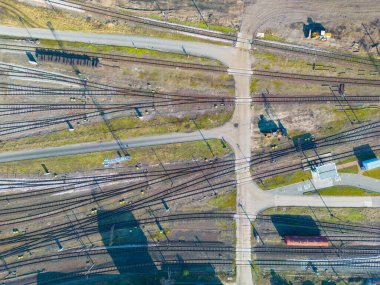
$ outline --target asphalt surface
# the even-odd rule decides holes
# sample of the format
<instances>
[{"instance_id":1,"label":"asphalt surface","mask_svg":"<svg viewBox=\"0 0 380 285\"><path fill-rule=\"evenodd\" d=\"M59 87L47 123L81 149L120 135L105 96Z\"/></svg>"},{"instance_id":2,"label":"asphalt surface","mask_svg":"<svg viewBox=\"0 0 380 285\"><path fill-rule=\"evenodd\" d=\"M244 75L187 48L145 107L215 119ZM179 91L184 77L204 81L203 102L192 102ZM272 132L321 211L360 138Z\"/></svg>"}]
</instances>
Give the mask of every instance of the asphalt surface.
<instances>
[{"instance_id":1,"label":"asphalt surface","mask_svg":"<svg viewBox=\"0 0 380 285\"><path fill-rule=\"evenodd\" d=\"M218 59L229 67L234 67L234 62L236 50L232 47L193 42L150 37L144 36L113 34L100 34L76 32L54 31L60 41L68 41L88 43L111 45L124 46L157 50L182 54L188 54L196 56ZM55 37L49 29L29 28L21 28L5 26L0 25L0 34L2 35L28 38L56 40Z\"/></svg>"},{"instance_id":2,"label":"asphalt surface","mask_svg":"<svg viewBox=\"0 0 380 285\"><path fill-rule=\"evenodd\" d=\"M312 191L316 189L321 189L333 186L350 186L359 188L375 192L380 193L380 180L356 174L340 173L340 180L331 180L331 183L327 183L324 185L309 181L306 181L285 186L274 189L269 191L269 192L277 194L286 195L302 195L305 193Z\"/></svg>"},{"instance_id":3,"label":"asphalt surface","mask_svg":"<svg viewBox=\"0 0 380 285\"><path fill-rule=\"evenodd\" d=\"M115 150L115 151L120 149L116 141L109 141L105 142L95 142L69 145L60 147L54 147L38 149L17 151L13 152L4 152L0 153L0 162L6 162L51 157L69 155L82 154L96 152ZM176 133L157 136L152 136L133 138L121 141L124 146L128 145L129 148L160 145L194 141L206 139L218 138L219 137L211 132L203 132L181 133Z\"/></svg>"}]
</instances>

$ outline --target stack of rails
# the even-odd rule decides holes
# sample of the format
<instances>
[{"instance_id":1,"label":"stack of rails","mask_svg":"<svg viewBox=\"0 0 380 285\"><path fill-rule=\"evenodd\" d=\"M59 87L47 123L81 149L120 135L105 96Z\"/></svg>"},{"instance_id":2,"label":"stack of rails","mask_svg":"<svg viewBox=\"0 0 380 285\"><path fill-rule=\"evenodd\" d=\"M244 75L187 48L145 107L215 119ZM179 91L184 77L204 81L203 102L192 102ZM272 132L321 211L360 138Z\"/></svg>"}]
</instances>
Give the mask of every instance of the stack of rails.
<instances>
[{"instance_id":1,"label":"stack of rails","mask_svg":"<svg viewBox=\"0 0 380 285\"><path fill-rule=\"evenodd\" d=\"M83 54L78 54L70 53L63 51L54 50L37 48L35 52L36 56L39 61L48 61L61 63L68 64L82 65L87 66L97 67L99 63L99 58L97 57L91 57L87 55Z\"/></svg>"}]
</instances>

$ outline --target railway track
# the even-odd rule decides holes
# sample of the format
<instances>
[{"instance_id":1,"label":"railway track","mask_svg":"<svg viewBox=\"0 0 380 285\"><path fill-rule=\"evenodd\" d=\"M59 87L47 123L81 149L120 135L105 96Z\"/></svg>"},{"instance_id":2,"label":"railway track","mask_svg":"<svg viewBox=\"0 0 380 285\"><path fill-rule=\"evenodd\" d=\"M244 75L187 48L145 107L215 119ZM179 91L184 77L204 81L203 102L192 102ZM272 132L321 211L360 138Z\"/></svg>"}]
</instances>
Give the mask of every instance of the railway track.
<instances>
[{"instance_id":1,"label":"railway track","mask_svg":"<svg viewBox=\"0 0 380 285\"><path fill-rule=\"evenodd\" d=\"M65 48L65 52L76 54L85 54L91 57L97 57L103 60L108 60L114 62L128 62L135 63L152 65L164 67L170 67L188 69L193 70L210 71L214 72L223 73L227 72L227 67L223 66L212 65L191 63L170 61L171 60L153 59L149 58L137 57L130 56L117 54L86 51L81 51L69 49ZM27 51L31 52L35 52L36 47L32 46L25 46L5 44L0 44L0 49L18 51L23 52ZM50 48L47 50L56 51L63 51L60 49L56 49Z\"/></svg>"},{"instance_id":2,"label":"railway track","mask_svg":"<svg viewBox=\"0 0 380 285\"><path fill-rule=\"evenodd\" d=\"M150 200L146 200L142 199L142 200L135 204L133 206L131 209L137 209L143 205L143 203L145 207L146 206L146 202ZM151 198L149 203L152 203L152 205L156 203L162 203L157 201L163 197L154 197L152 200ZM193 195L194 193L189 192L189 195ZM295 167L299 168L299 165L295 165ZM290 169L285 169L285 171L288 171ZM268 174L271 175L275 175L272 173ZM257 179L257 175L253 175L256 177ZM222 188L224 186L226 186L222 184ZM126 209L124 210L128 210L130 209ZM231 171L233 171L232 169ZM177 196L176 198L178 198Z\"/></svg>"},{"instance_id":3,"label":"railway track","mask_svg":"<svg viewBox=\"0 0 380 285\"><path fill-rule=\"evenodd\" d=\"M278 161L277 160L293 154L298 154L302 151L312 150L316 150L328 147L333 147L344 144L363 141L362 140L377 142L376 141L380 135L380 123L372 123L361 127L334 135L315 139L312 141L303 143L299 146L296 145L262 154L252 154L252 160L256 163L251 165L253 167L259 164ZM334 154L327 160L320 159L326 162L336 160L337 161L345 157L349 157L354 155L353 151L351 150L346 152ZM380 148L378 144L373 144L372 147L375 152ZM257 173L265 174L265 171L260 171ZM273 173L273 169L272 167L269 173ZM302 163L300 159L300 165L302 169ZM373 129L367 127L370 125Z\"/></svg>"},{"instance_id":4,"label":"railway track","mask_svg":"<svg viewBox=\"0 0 380 285\"><path fill-rule=\"evenodd\" d=\"M65 202L67 206L71 206L75 205L77 201L83 202L87 201L85 199L83 200L84 199L81 200L77 198L72 198L75 200L71 202L67 201L69 200L65 201ZM287 171L292 170L300 167L300 165L296 164L296 165L281 169L282 172L282 170ZM253 177L257 179L260 178L262 178L262 173L255 173ZM12 209L4 209L3 211L5 210L10 213L14 214L16 212L11 212L16 210L16 208ZM46 207L41 205L35 205L36 209L40 209ZM56 205L49 203L48 207L51 208L51 207L55 207ZM276 173L271 172L269 173L265 173L271 175L278 174ZM272 156L270 156L265 159L272 159ZM347 142L347 140L346 136L344 136L345 140L344 142ZM348 154L343 154L343 157L347 155ZM355 138L356 140L357 136L355 133ZM264 162L261 159L260 163ZM113 193L115 194L116 193L113 189ZM109 196L105 196L106 199ZM59 205L61 205L61 202L59 202ZM353 138L350 138L350 142L352 139ZM333 138L335 139L331 139L334 140L337 138ZM349 155L351 154L349 151ZM294 149L290 149L293 150L294 152ZM339 156L341 156L340 153ZM329 143L331 140L329 142L328 140Z\"/></svg>"},{"instance_id":5,"label":"railway track","mask_svg":"<svg viewBox=\"0 0 380 285\"><path fill-rule=\"evenodd\" d=\"M173 93L153 92L150 90L122 89L124 88L107 90L85 90L82 88L48 88L34 87L23 85L0 86L0 96L4 95L13 96L84 96L88 91L93 96L130 96L135 97L150 98L152 102L162 100L170 100L182 102L190 101L191 102L210 103L217 102L234 103L236 99L235 97L195 95L197 96L183 95ZM261 96L256 96L252 97L252 103L266 103L264 102L289 104L298 103L328 103L340 101L336 96L326 95L308 95L296 96L265 95ZM358 96L345 96L345 101L353 103L380 103L380 96L366 96L360 95Z\"/></svg>"},{"instance_id":6,"label":"railway track","mask_svg":"<svg viewBox=\"0 0 380 285\"><path fill-rule=\"evenodd\" d=\"M209 177L204 177L204 172L197 170L192 173L198 176L193 176L191 182L187 180L168 189L165 189L155 194L142 199L140 195L130 198L134 201L130 204L122 207L123 211L134 210L142 208L148 205L154 205L161 204L163 198L168 201L180 199L194 195L208 192L212 189L216 190L234 186L237 183L233 180L229 180L222 182L215 182L211 185L207 184L221 177L221 175L226 175L233 172L234 166L234 162L223 167L219 167L213 168L211 172L207 173ZM82 206L94 204L94 198L92 193L88 193L77 197L68 198L63 201L51 202L40 202L26 206L19 207L19 206L3 209L3 214L2 224L19 223L29 221L43 217L50 217L74 208L78 207L78 203ZM104 190L96 195L96 201L100 201L112 198L138 190L139 191L148 185L152 186L178 178L185 177L190 174L186 172L180 172L168 177L158 177L151 179L146 178L146 181L133 183L127 187L123 186L118 186L109 190ZM29 208L37 212L30 213ZM5 218L10 214L12 217Z\"/></svg>"},{"instance_id":7,"label":"railway track","mask_svg":"<svg viewBox=\"0 0 380 285\"><path fill-rule=\"evenodd\" d=\"M194 244L189 243L181 244L170 244L172 243L164 244L151 244L129 244L97 248L82 248L66 250L62 251L57 254L50 254L10 263L0 265L0 270L8 270L24 266L28 266L50 261L55 262L73 258L86 257L89 255L92 257L99 255L111 255L109 256L128 254L142 252L159 252L163 251L168 252L191 252L198 253L196 252L218 253L232 253L236 251L236 247L220 244L202 243Z\"/></svg>"},{"instance_id":8,"label":"railway track","mask_svg":"<svg viewBox=\"0 0 380 285\"><path fill-rule=\"evenodd\" d=\"M310 82L319 82L325 84L333 84L340 83L357 85L368 86L373 86L377 87L380 86L380 80L376 80L355 78L341 77L323 76L299 74L262 70L253 70L253 75L258 77L287 80L292 80ZM131 61L136 63L149 64L160 66L173 67L177 67L187 69L217 72L223 73L227 71L226 67L187 63L180 63L164 60L158 60L154 59L130 57L126 56L86 52L86 54L116 61ZM71 50L66 51L74 53L79 51ZM6 46L2 48L8 48Z\"/></svg>"},{"instance_id":9,"label":"railway track","mask_svg":"<svg viewBox=\"0 0 380 285\"><path fill-rule=\"evenodd\" d=\"M293 267L305 269L306 268L310 268L312 266L320 270L323 269L329 269L333 268L347 271L350 270L356 271L360 270L365 271L378 272L380 267L380 263L378 260L374 261L370 260L353 260L331 261L320 261L298 260L256 260L254 265L259 267L276 268L282 267L286 268Z\"/></svg>"},{"instance_id":10,"label":"railway track","mask_svg":"<svg viewBox=\"0 0 380 285\"><path fill-rule=\"evenodd\" d=\"M168 193L164 194L164 196L160 196L162 194L154 195L154 197L149 197L145 199L140 199L132 204L130 208L134 210L141 208L144 203L149 203L153 205L160 203L162 198L166 198L170 201L172 199L179 199L185 197L189 195L193 195L197 193L201 193L205 191L209 191L208 187L205 188L201 187L193 190L197 191L185 191L184 193L176 194L175 197L171 196L170 198L166 197ZM299 169L303 165L297 164L291 165L281 169L274 172L255 173L253 176L254 179L259 179L292 171ZM37 218L42 216L50 216L59 213L60 210L56 211L53 204L46 203L46 206L40 205L36 205L36 209L40 208L52 208L52 212L42 213L37 213L31 216L29 215L26 219L29 220ZM8 219L3 221L5 223L25 222L25 218L20 217L15 219L9 220ZM72 201L73 202L66 201L66 206L70 208L76 206L76 200ZM220 184L216 184L214 185L216 189L227 186L224 182ZM225 174L233 172L233 169L226 168ZM99 197L99 198L103 199L111 197L105 193L103 198ZM7 214L14 214L11 209L8 209L9 213ZM117 195L116 191L112 192L111 196ZM92 203L92 198L90 202L86 202L86 199L80 202ZM138 184L133 186L138 188L142 187ZM130 192L134 189L129 189ZM120 190L125 191L124 188ZM203 182L201 181L195 183ZM23 210L20 211L23 212Z\"/></svg>"},{"instance_id":11,"label":"railway track","mask_svg":"<svg viewBox=\"0 0 380 285\"><path fill-rule=\"evenodd\" d=\"M236 35L222 33L217 31L207 30L193 27L189 26L180 25L168 22L135 16L121 12L118 10L106 7L102 7L92 3L91 5L76 1L60 0L61 1L49 0L51 4L59 4L59 6L63 6L69 8L74 8L78 9L78 4L80 7L80 9L90 12L109 17L120 19L139 24L147 25L153 27L167 29L175 31L189 34L193 34L215 39L226 41L233 43L238 40Z\"/></svg>"},{"instance_id":12,"label":"railway track","mask_svg":"<svg viewBox=\"0 0 380 285\"><path fill-rule=\"evenodd\" d=\"M374 256L376 255L380 255L380 249L377 247L328 247L324 248L318 247L284 247L276 246L278 247L270 246L257 246L252 249L254 253L269 254L288 254L286 255L292 254L297 255L297 254L310 256L317 255L323 255L327 254L338 255L341 257L349 256L356 257L368 255Z\"/></svg>"},{"instance_id":13,"label":"railway track","mask_svg":"<svg viewBox=\"0 0 380 285\"><path fill-rule=\"evenodd\" d=\"M335 145L339 143L344 143L359 140L364 136L363 133L359 135L356 133L351 133L354 131L350 130L348 134L344 133L339 136L341 137L335 137L327 139L323 139L321 143L317 144L318 147L322 147L327 146L324 144L331 145ZM253 178L260 179L264 176L261 175L267 175L272 176L278 174L277 170L273 170L275 171L260 173L262 172L256 172L253 176ZM297 165L291 165L287 167L281 169L280 172L285 171L289 171L297 169L303 165L295 164ZM369 127L364 125L363 130L364 131L370 130L372 134L373 132L373 125L371 128L367 128ZM273 154L268 155L270 156L266 156L266 160L273 159ZM264 161L263 160L262 156L260 161L256 161L256 165L257 163L261 163ZM295 148L290 148L290 152L292 152L296 151ZM70 206L75 204L75 202L73 202L73 204L67 202ZM11 209L6 210L10 212ZM350 151L348 155L351 155ZM343 158L344 156L348 154L344 154ZM343 157L338 157L341 159Z\"/></svg>"},{"instance_id":14,"label":"railway track","mask_svg":"<svg viewBox=\"0 0 380 285\"><path fill-rule=\"evenodd\" d=\"M75 272L69 272L65 274L59 273L56 274L52 273L42 273L38 282L38 285L51 284L52 280L54 282L62 281L75 280L82 278L88 278L92 276L92 275L96 276L100 274L114 272L136 272L138 269L138 272L145 272L150 269L152 273L160 267L165 266L172 268L178 265L178 271L185 266L197 266L199 274L204 274L205 272L203 266L211 267L216 266L231 266L234 260L222 258L200 258L196 259L190 259L182 260L168 259L164 261L154 261L147 263L136 263L132 265L118 266L99 265L91 269L91 272L88 272L88 269L83 270L79 270ZM32 281L24 284L24 285L28 285L37 284L33 281ZM45 274L49 276L47 278L45 281L44 276ZM240 266L239 262L236 266ZM193 269L193 274L196 274Z\"/></svg>"},{"instance_id":15,"label":"railway track","mask_svg":"<svg viewBox=\"0 0 380 285\"><path fill-rule=\"evenodd\" d=\"M316 227L330 231L338 232L343 233L350 233L354 232L360 234L370 234L375 236L373 237L380 237L380 229L377 227L373 227L350 223L339 222L331 222L311 221L308 219L301 219L303 218L298 216L292 217L293 216L271 215L258 215L255 220L265 221L291 227L302 227L306 229L314 228ZM353 237L354 239L357 237Z\"/></svg>"},{"instance_id":16,"label":"railway track","mask_svg":"<svg viewBox=\"0 0 380 285\"><path fill-rule=\"evenodd\" d=\"M324 84L333 84L340 83L357 85L368 86L372 86L376 87L380 86L380 80L375 80L355 78L341 77L322 76L312 75L307 75L290 73L280 72L261 70L253 70L253 76L275 79L279 79L292 80L301 81L320 82Z\"/></svg>"},{"instance_id":17,"label":"railway track","mask_svg":"<svg viewBox=\"0 0 380 285\"><path fill-rule=\"evenodd\" d=\"M368 58L364 58L356 56L355 55L322 50L316 48L312 48L299 46L277 42L263 40L257 39L252 40L253 47L254 45L270 48L287 51L306 54L314 56L318 56L345 61L357 63L374 66L380 66L380 61Z\"/></svg>"}]
</instances>

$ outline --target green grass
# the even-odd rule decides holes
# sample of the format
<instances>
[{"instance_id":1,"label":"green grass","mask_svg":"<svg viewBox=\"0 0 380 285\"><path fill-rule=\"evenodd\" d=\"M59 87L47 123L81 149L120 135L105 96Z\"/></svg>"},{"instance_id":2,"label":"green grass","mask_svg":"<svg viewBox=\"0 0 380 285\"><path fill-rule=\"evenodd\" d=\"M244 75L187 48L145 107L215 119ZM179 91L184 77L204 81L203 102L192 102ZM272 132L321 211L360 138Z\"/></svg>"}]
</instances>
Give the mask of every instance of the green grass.
<instances>
[{"instance_id":1,"label":"green grass","mask_svg":"<svg viewBox=\"0 0 380 285\"><path fill-rule=\"evenodd\" d=\"M209 204L220 209L235 209L236 207L236 193L237 195L236 187L234 190L226 194L220 194L210 199L209 200Z\"/></svg>"},{"instance_id":2,"label":"green grass","mask_svg":"<svg viewBox=\"0 0 380 285\"><path fill-rule=\"evenodd\" d=\"M149 15L144 15L144 17L163 21L167 21L171 23L174 23L187 26L195 27L217 31L228 34L234 34L238 32L237 28L233 27L229 27L220 25L212 24L208 24L208 25L202 21L185 21L174 18L170 18L166 19L159 15L151 14Z\"/></svg>"},{"instance_id":3,"label":"green grass","mask_svg":"<svg viewBox=\"0 0 380 285\"><path fill-rule=\"evenodd\" d=\"M280 91L283 84L283 82L276 80L275 80L272 82L276 91Z\"/></svg>"},{"instance_id":4,"label":"green grass","mask_svg":"<svg viewBox=\"0 0 380 285\"><path fill-rule=\"evenodd\" d=\"M364 121L368 119L372 119L379 118L380 116L380 108L372 109L365 108L361 108L361 109L354 110L354 114L350 111L346 111L349 116L350 116L351 120L358 119L361 121ZM333 113L338 119L337 123L347 122L347 117L344 111L340 111L335 109L334 111L333 109Z\"/></svg>"},{"instance_id":5,"label":"green grass","mask_svg":"<svg viewBox=\"0 0 380 285\"><path fill-rule=\"evenodd\" d=\"M197 21L198 22L188 21L181 21L177 19L172 18L167 20L170 22L184 25L189 26L197 27L200 28L213 30L228 34L233 34L237 33L238 30L236 28L232 27L226 27L226 26L210 24L206 25L206 23Z\"/></svg>"},{"instance_id":6,"label":"green grass","mask_svg":"<svg viewBox=\"0 0 380 285\"><path fill-rule=\"evenodd\" d=\"M137 57L145 57L152 58L165 59L175 61L188 62L192 62L194 61L206 64L212 64L220 66L223 65L218 61L210 59L191 56L188 56L184 54L170 53L147 49L122 46L106 45L102 45L86 43L63 41L63 46L66 48L73 48L88 51L102 53L107 53L116 52L127 55ZM48 48L60 48L59 44L53 40L45 40L40 40L40 46Z\"/></svg>"},{"instance_id":7,"label":"green grass","mask_svg":"<svg viewBox=\"0 0 380 285\"><path fill-rule=\"evenodd\" d=\"M282 38L275 35L269 33L265 33L264 36L264 40L274 41L281 42L285 43L286 42L285 39Z\"/></svg>"},{"instance_id":8,"label":"green grass","mask_svg":"<svg viewBox=\"0 0 380 285\"><path fill-rule=\"evenodd\" d=\"M338 163L337 161L337 165L340 165L355 161L358 159L354 156L350 157L349 157L343 160L340 160Z\"/></svg>"},{"instance_id":9,"label":"green grass","mask_svg":"<svg viewBox=\"0 0 380 285\"><path fill-rule=\"evenodd\" d=\"M198 141L165 145L150 147L141 147L128 150L132 157L130 161L123 162L122 166L134 165L138 162L142 163L146 165L158 164L162 162L186 161L194 158L198 159L211 158L214 156L220 157L232 152L229 147L223 148L222 143L218 140L209 140L208 143L212 151L212 153L204 141ZM45 173L41 164L45 164L51 173L63 173L81 171L88 171L103 168L102 162L106 158L112 158L117 157L117 150L113 151L99 152L84 154L63 156L2 163L0 165L0 173L9 175L16 174L23 174L36 175Z\"/></svg>"},{"instance_id":10,"label":"green grass","mask_svg":"<svg viewBox=\"0 0 380 285\"><path fill-rule=\"evenodd\" d=\"M380 179L380 168L376 168L378 169L369 170L364 172L363 175L369 177L377 179Z\"/></svg>"},{"instance_id":11,"label":"green grass","mask_svg":"<svg viewBox=\"0 0 380 285\"><path fill-rule=\"evenodd\" d=\"M357 174L359 169L357 165L355 165L341 169L338 170L339 173L348 173Z\"/></svg>"},{"instance_id":12,"label":"green grass","mask_svg":"<svg viewBox=\"0 0 380 285\"><path fill-rule=\"evenodd\" d=\"M0 3L0 9L2 12L0 19L0 24L10 26L38 28L47 28L47 22L51 22L55 30L102 33L112 33L129 34L151 36L162 38L166 38L191 41L210 42L216 43L211 40L202 39L182 34L155 30L151 28L139 25L123 24L123 21L108 22L104 19L99 19L87 17L88 13L78 13L57 9L53 10L30 5L12 0L2 0ZM19 21L21 17L23 20ZM222 44L220 41L218 44Z\"/></svg>"},{"instance_id":13,"label":"green grass","mask_svg":"<svg viewBox=\"0 0 380 285\"><path fill-rule=\"evenodd\" d=\"M251 79L250 86L250 93L252 93L256 91L257 91L257 84L258 80L253 79L252 81Z\"/></svg>"},{"instance_id":14,"label":"green grass","mask_svg":"<svg viewBox=\"0 0 380 285\"><path fill-rule=\"evenodd\" d=\"M347 186L335 186L331 187L318 190L319 194L323 196L379 196L380 194L375 192L367 191L366 190L355 187ZM315 192L309 192L305 195L317 195L317 193Z\"/></svg>"},{"instance_id":15,"label":"green grass","mask_svg":"<svg viewBox=\"0 0 380 285\"><path fill-rule=\"evenodd\" d=\"M375 208L328 208L330 209L322 208L294 207L293 207L284 207L280 208L269 208L262 213L270 215L274 214L295 215L304 215L309 216L320 221L335 222L362 223L380 221L380 211ZM330 214L331 212L333 215L332 217Z\"/></svg>"},{"instance_id":16,"label":"green grass","mask_svg":"<svg viewBox=\"0 0 380 285\"><path fill-rule=\"evenodd\" d=\"M124 139L141 136L156 135L168 133L185 132L189 132L198 130L198 128L203 129L213 128L222 125L230 119L232 114L231 112L219 112L217 113L201 115L195 119L195 124L188 116L180 119L172 117L155 117L154 121L143 121L138 118L133 117L113 119L110 121L116 134L120 139ZM76 127L74 131L65 130L52 133L19 139L5 141L2 146L2 151L10 151L36 148L61 146L71 144L89 142L99 142L115 140L104 122L100 122L83 126Z\"/></svg>"},{"instance_id":17,"label":"green grass","mask_svg":"<svg viewBox=\"0 0 380 285\"><path fill-rule=\"evenodd\" d=\"M263 179L262 180L263 183L259 184L262 189L267 190L292 184L304 181L304 180L308 180L312 177L311 176L310 172L306 172L302 170L299 170L292 173L285 174Z\"/></svg>"}]
</instances>

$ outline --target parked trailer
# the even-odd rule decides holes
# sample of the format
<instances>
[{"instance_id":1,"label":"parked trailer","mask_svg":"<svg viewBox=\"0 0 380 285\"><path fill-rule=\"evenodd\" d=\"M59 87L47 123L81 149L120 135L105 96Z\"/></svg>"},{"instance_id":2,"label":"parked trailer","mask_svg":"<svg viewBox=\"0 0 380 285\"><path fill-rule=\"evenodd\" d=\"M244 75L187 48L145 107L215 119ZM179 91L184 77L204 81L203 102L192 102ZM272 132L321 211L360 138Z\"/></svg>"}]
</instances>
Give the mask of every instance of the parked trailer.
<instances>
[{"instance_id":1,"label":"parked trailer","mask_svg":"<svg viewBox=\"0 0 380 285\"><path fill-rule=\"evenodd\" d=\"M60 63L73 65L77 65L97 67L99 63L99 58L97 57L91 57L87 55L83 54L77 54L54 50L48 49L37 48L35 52L36 58L40 61L47 61Z\"/></svg>"},{"instance_id":2,"label":"parked trailer","mask_svg":"<svg viewBox=\"0 0 380 285\"><path fill-rule=\"evenodd\" d=\"M328 247L329 245L328 240L326 237L320 236L285 236L285 244L288 246L311 246L324 247Z\"/></svg>"}]
</instances>

